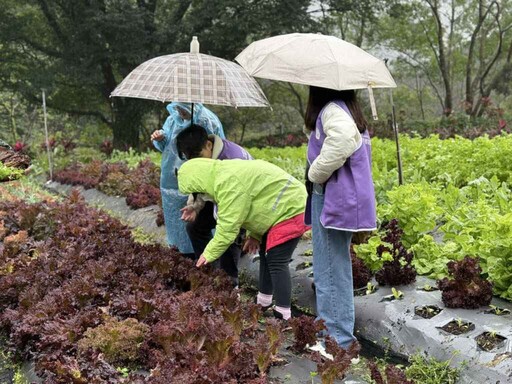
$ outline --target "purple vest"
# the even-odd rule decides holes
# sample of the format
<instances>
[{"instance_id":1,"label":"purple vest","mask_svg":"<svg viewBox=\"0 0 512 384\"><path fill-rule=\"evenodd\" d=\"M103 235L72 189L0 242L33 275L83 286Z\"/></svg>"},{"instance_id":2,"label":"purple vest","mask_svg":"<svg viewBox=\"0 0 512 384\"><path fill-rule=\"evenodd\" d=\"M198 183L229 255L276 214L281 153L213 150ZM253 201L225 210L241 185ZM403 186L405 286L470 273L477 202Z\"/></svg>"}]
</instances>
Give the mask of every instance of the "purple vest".
<instances>
[{"instance_id":1,"label":"purple vest","mask_svg":"<svg viewBox=\"0 0 512 384\"><path fill-rule=\"evenodd\" d=\"M374 188L371 171L371 143L369 135L366 130L362 135L362 144L346 161L342 167L335 171L325 184L324 205L320 217L320 221L325 228L344 230L353 232L376 229L376 208ZM316 127L310 136L307 155L309 164L312 164L319 154L326 136L324 132L321 118L324 106L316 121ZM351 116L349 109L344 102L339 100L334 102ZM308 206L306 210L310 212L310 199L308 199ZM307 216L306 222L311 222Z\"/></svg>"},{"instance_id":2,"label":"purple vest","mask_svg":"<svg viewBox=\"0 0 512 384\"><path fill-rule=\"evenodd\" d=\"M252 156L243 148L235 143L224 139L222 139L223 144L223 148L218 157L218 160L235 159L249 160L253 160Z\"/></svg>"}]
</instances>

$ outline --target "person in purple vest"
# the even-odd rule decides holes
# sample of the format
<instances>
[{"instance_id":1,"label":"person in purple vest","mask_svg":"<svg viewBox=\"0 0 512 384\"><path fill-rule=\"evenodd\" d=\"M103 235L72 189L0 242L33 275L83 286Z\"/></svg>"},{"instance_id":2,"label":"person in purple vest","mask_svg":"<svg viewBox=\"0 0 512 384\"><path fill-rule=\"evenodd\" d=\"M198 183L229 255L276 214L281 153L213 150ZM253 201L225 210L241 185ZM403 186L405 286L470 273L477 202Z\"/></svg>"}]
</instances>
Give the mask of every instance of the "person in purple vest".
<instances>
[{"instance_id":1,"label":"person in purple vest","mask_svg":"<svg viewBox=\"0 0 512 384\"><path fill-rule=\"evenodd\" d=\"M368 131L368 124L363 115L354 90L339 91L310 86L308 103L305 119L305 132L309 138L307 151L308 167L306 172L309 195L306 208L306 223L312 225L313 245L313 272L316 291L317 315L325 321L328 333L342 347L347 349L354 340L354 308L352 271L350 251L351 238L354 232L376 230L376 210L375 195L371 170L371 143Z\"/></svg>"},{"instance_id":2,"label":"person in purple vest","mask_svg":"<svg viewBox=\"0 0 512 384\"><path fill-rule=\"evenodd\" d=\"M187 160L200 157L222 160L233 159L252 160L251 155L243 148L237 144L213 134L209 135L203 127L197 125L193 125L182 131L177 137L177 146L180 157ZM203 252L206 246L213 237L212 232L216 225L216 215L214 203L205 195L190 195L186 205L182 210L182 219L187 221L186 230L190 239L197 260ZM220 258L217 266L224 270L230 277L234 286L238 286L238 262L241 254L242 234L239 235L237 239Z\"/></svg>"}]
</instances>

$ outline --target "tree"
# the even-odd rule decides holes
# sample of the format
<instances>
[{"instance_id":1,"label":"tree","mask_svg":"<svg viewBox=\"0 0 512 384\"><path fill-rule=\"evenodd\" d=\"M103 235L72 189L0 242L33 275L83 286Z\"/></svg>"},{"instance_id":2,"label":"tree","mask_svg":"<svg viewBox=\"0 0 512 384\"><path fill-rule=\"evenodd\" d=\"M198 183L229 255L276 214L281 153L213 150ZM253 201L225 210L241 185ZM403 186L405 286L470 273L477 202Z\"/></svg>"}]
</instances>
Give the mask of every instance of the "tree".
<instances>
[{"instance_id":1,"label":"tree","mask_svg":"<svg viewBox=\"0 0 512 384\"><path fill-rule=\"evenodd\" d=\"M322 32L339 36L344 40L352 43L360 47L371 45L375 43L379 26L379 18L383 15L389 13L396 0L320 0L317 4L321 13L321 19L324 27Z\"/></svg>"},{"instance_id":2,"label":"tree","mask_svg":"<svg viewBox=\"0 0 512 384\"><path fill-rule=\"evenodd\" d=\"M41 87L47 90L49 107L72 115L91 116L111 127L114 133L114 141L117 147L138 146L138 133L144 108L132 100L110 99L110 94L117 84L117 78L125 75L140 61L150 57L158 48L153 19L156 8L156 0L138 1L78 0L72 2L55 0L17 1L2 0L1 5L6 11L0 19L0 30L3 41L1 53L11 59L2 63L4 70L11 70L11 76L2 80L14 90L18 90L28 101L40 103Z\"/></svg>"},{"instance_id":3,"label":"tree","mask_svg":"<svg viewBox=\"0 0 512 384\"><path fill-rule=\"evenodd\" d=\"M137 148L141 127L147 114L162 106L157 103L125 98L110 98L110 94L124 77L139 64L152 57L187 50L192 35L199 35L203 52L231 59L253 39L291 31L306 30L312 23L308 12L309 0L254 0L243 2L231 0L35 0L0 0L0 5L5 10L0 17L0 80L6 88L19 93L31 103L41 103L41 87L47 90L49 107L70 115L90 116L111 127L114 135L114 145L119 148L131 146Z\"/></svg>"},{"instance_id":4,"label":"tree","mask_svg":"<svg viewBox=\"0 0 512 384\"><path fill-rule=\"evenodd\" d=\"M412 2L404 1L397 3L394 7L397 12L392 14L381 23L381 39L387 43L388 47L399 52L402 59L423 72L437 96L446 116L451 114L455 107L456 96L460 101L464 100L463 109L468 115L475 116L482 113L482 100L489 97L492 91L498 89L497 76L503 76L503 70L509 62L508 48L512 43L511 19L507 10L511 8L509 1L498 1L474 0L470 1L454 0L417 0ZM456 95L458 88L465 90L462 94Z\"/></svg>"}]
</instances>

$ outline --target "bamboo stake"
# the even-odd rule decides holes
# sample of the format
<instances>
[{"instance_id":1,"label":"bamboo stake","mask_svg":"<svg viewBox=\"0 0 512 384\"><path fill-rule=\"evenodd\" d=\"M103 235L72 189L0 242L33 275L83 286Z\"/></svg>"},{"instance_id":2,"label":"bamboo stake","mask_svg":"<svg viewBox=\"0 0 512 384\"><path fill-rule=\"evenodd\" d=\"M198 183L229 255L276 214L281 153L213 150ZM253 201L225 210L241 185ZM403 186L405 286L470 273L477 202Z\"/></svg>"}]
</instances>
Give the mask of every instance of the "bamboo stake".
<instances>
[{"instance_id":1,"label":"bamboo stake","mask_svg":"<svg viewBox=\"0 0 512 384\"><path fill-rule=\"evenodd\" d=\"M49 165L50 181L53 181L53 168L51 156L51 151L49 141L49 139L47 121L46 101L45 96L45 91L43 88L42 93L43 106L44 120L45 135L46 141L46 145L48 160Z\"/></svg>"}]
</instances>

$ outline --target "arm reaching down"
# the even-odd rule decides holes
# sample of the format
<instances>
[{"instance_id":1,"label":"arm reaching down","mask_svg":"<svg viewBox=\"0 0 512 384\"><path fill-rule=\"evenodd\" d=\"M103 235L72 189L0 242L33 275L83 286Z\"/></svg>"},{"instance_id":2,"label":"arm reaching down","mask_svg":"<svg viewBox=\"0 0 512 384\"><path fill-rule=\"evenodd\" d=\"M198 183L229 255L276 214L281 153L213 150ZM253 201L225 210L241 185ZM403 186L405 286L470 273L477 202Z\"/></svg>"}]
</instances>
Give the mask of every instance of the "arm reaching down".
<instances>
[{"instance_id":1,"label":"arm reaching down","mask_svg":"<svg viewBox=\"0 0 512 384\"><path fill-rule=\"evenodd\" d=\"M218 216L216 229L214 237L207 245L203 253L204 258L207 262L211 262L219 258L235 240L239 232L242 225L245 221L250 210L251 202L249 197L239 188L231 182L215 196L218 207Z\"/></svg>"}]
</instances>

